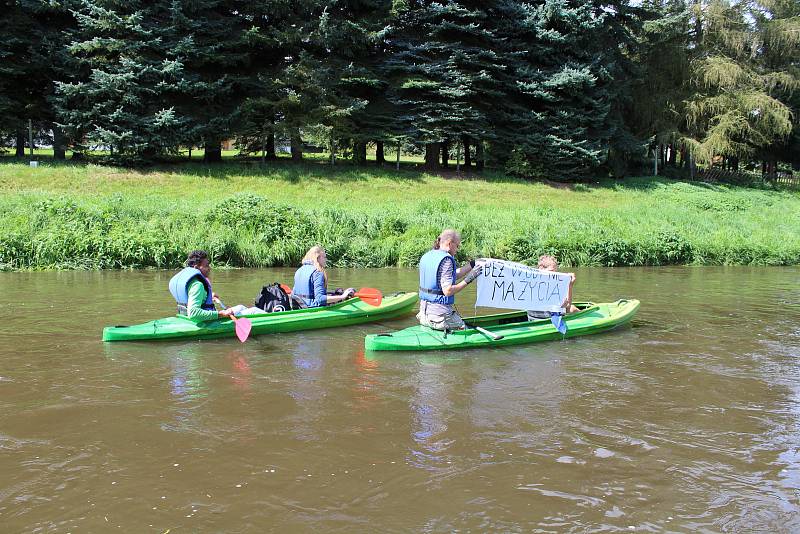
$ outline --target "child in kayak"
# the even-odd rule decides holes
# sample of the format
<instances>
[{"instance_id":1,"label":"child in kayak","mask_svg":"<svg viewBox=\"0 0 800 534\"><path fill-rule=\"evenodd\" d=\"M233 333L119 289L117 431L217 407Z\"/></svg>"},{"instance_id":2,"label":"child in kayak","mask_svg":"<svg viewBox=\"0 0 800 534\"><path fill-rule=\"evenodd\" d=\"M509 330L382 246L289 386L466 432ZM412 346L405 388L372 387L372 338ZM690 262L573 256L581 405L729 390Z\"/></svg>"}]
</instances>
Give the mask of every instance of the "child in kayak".
<instances>
[{"instance_id":1,"label":"child in kayak","mask_svg":"<svg viewBox=\"0 0 800 534\"><path fill-rule=\"evenodd\" d=\"M299 299L308 308L319 307L340 302L353 297L355 293L355 288L348 288L340 295L327 295L327 274L325 270L327 259L326 252L323 247L316 245L308 250L304 257L300 268L296 271L292 293L293 298Z\"/></svg>"},{"instance_id":2,"label":"child in kayak","mask_svg":"<svg viewBox=\"0 0 800 534\"><path fill-rule=\"evenodd\" d=\"M558 271L558 263L555 257L550 255L543 255L539 257L537 268L540 270L554 272ZM571 277L567 296L562 306L565 308L567 313L573 313L580 310L572 304L573 286L576 278L574 273L565 273ZM551 315L550 312L542 311L528 311L527 316L529 321L543 319L549 319Z\"/></svg>"},{"instance_id":3,"label":"child in kayak","mask_svg":"<svg viewBox=\"0 0 800 534\"><path fill-rule=\"evenodd\" d=\"M421 325L438 330L456 330L465 328L465 322L454 309L454 295L462 290L479 276L482 271L482 265L476 265L474 259L457 269L455 256L461 242L460 234L453 229L445 229L435 241L432 249L423 255L419 263L420 281L419 287L420 309L417 317ZM456 281L463 276L461 282Z\"/></svg>"}]
</instances>

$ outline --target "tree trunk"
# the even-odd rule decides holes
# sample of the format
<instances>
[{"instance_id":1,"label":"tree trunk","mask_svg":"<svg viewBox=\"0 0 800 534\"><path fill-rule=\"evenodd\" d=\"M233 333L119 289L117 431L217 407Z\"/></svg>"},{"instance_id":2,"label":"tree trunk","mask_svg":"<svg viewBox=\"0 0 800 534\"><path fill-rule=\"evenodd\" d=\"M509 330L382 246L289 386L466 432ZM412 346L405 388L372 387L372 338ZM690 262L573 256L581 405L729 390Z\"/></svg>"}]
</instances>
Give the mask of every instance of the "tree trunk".
<instances>
[{"instance_id":1,"label":"tree trunk","mask_svg":"<svg viewBox=\"0 0 800 534\"><path fill-rule=\"evenodd\" d=\"M204 147L205 151L204 156L204 162L210 163L213 162L221 162L222 158L222 148L220 140L216 140L212 141L206 141Z\"/></svg>"},{"instance_id":2,"label":"tree trunk","mask_svg":"<svg viewBox=\"0 0 800 534\"><path fill-rule=\"evenodd\" d=\"M467 172L469 172L471 168L471 164L470 143L471 141L469 135L462 135L462 142L464 149L464 167Z\"/></svg>"},{"instance_id":3,"label":"tree trunk","mask_svg":"<svg viewBox=\"0 0 800 534\"><path fill-rule=\"evenodd\" d=\"M17 130L16 135L16 147L15 154L17 158L23 158L25 154L24 155L25 147L25 134L24 130Z\"/></svg>"},{"instance_id":4,"label":"tree trunk","mask_svg":"<svg viewBox=\"0 0 800 534\"><path fill-rule=\"evenodd\" d=\"M659 150L660 164L661 168L665 168L666 166L666 146L663 144L659 144Z\"/></svg>"},{"instance_id":5,"label":"tree trunk","mask_svg":"<svg viewBox=\"0 0 800 534\"><path fill-rule=\"evenodd\" d=\"M439 163L440 147L440 143L427 143L425 146L425 163L424 167L428 170L434 170L438 169Z\"/></svg>"},{"instance_id":6,"label":"tree trunk","mask_svg":"<svg viewBox=\"0 0 800 534\"><path fill-rule=\"evenodd\" d=\"M275 150L275 137L274 132L271 132L267 135L264 154L267 160L276 160L277 158Z\"/></svg>"},{"instance_id":7,"label":"tree trunk","mask_svg":"<svg viewBox=\"0 0 800 534\"><path fill-rule=\"evenodd\" d=\"M400 169L401 146L402 145L400 141L397 142L396 153L396 170L399 171Z\"/></svg>"},{"instance_id":8,"label":"tree trunk","mask_svg":"<svg viewBox=\"0 0 800 534\"><path fill-rule=\"evenodd\" d=\"M484 169L485 163L485 154L484 150L483 141L477 141L476 145L476 170L481 171Z\"/></svg>"},{"instance_id":9,"label":"tree trunk","mask_svg":"<svg viewBox=\"0 0 800 534\"><path fill-rule=\"evenodd\" d=\"M696 45L699 46L703 41L702 8L702 4L701 0L694 0L695 11L695 33Z\"/></svg>"},{"instance_id":10,"label":"tree trunk","mask_svg":"<svg viewBox=\"0 0 800 534\"><path fill-rule=\"evenodd\" d=\"M291 157L293 161L298 162L302 161L303 157L302 146L302 141L299 135L296 133L290 136L290 143Z\"/></svg>"},{"instance_id":11,"label":"tree trunk","mask_svg":"<svg viewBox=\"0 0 800 534\"><path fill-rule=\"evenodd\" d=\"M449 152L449 139L445 139L441 144L441 148L442 168L446 169L448 168Z\"/></svg>"},{"instance_id":12,"label":"tree trunk","mask_svg":"<svg viewBox=\"0 0 800 534\"><path fill-rule=\"evenodd\" d=\"M676 167L677 161L677 153L675 144L670 144L669 147L669 156L668 161L671 166Z\"/></svg>"},{"instance_id":13,"label":"tree trunk","mask_svg":"<svg viewBox=\"0 0 800 534\"><path fill-rule=\"evenodd\" d=\"M385 163L384 148L384 143L381 141L376 141L376 165L381 166Z\"/></svg>"},{"instance_id":14,"label":"tree trunk","mask_svg":"<svg viewBox=\"0 0 800 534\"><path fill-rule=\"evenodd\" d=\"M739 159L738 157L735 157L731 158L731 168L734 172L738 172L739 168Z\"/></svg>"},{"instance_id":15,"label":"tree trunk","mask_svg":"<svg viewBox=\"0 0 800 534\"><path fill-rule=\"evenodd\" d=\"M770 179L775 179L777 174L777 160L773 157L771 157L768 162L768 174Z\"/></svg>"},{"instance_id":16,"label":"tree trunk","mask_svg":"<svg viewBox=\"0 0 800 534\"><path fill-rule=\"evenodd\" d=\"M362 166L366 164L367 160L367 142L357 141L354 148L354 158L357 165Z\"/></svg>"},{"instance_id":17,"label":"tree trunk","mask_svg":"<svg viewBox=\"0 0 800 534\"><path fill-rule=\"evenodd\" d=\"M65 140L63 132L59 126L52 124L53 138L53 142L54 160L65 160Z\"/></svg>"}]
</instances>

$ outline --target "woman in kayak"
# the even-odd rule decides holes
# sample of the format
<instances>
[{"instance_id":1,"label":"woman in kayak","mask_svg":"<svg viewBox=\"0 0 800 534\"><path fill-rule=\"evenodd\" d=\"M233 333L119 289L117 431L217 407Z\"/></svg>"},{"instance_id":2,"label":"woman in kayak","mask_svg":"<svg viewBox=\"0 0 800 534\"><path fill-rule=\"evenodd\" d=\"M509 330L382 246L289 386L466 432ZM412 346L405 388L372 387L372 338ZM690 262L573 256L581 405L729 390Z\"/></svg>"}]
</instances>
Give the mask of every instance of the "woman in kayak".
<instances>
[{"instance_id":1,"label":"woman in kayak","mask_svg":"<svg viewBox=\"0 0 800 534\"><path fill-rule=\"evenodd\" d=\"M300 267L295 274L292 296L300 299L306 307L318 307L336 303L351 298L355 293L355 289L349 288L341 295L330 295L326 294L327 284L327 274L325 270L327 257L324 248L316 244L305 254Z\"/></svg>"},{"instance_id":2,"label":"woman in kayak","mask_svg":"<svg viewBox=\"0 0 800 534\"><path fill-rule=\"evenodd\" d=\"M420 309L417 317L421 325L438 330L452 330L465 328L465 322L454 309L454 295L462 290L482 273L482 265L476 265L474 259L457 269L455 255L461 243L460 233L451 229L445 229L436 239L432 249L422 256L419 266L419 287ZM456 281L463 277L461 281Z\"/></svg>"},{"instance_id":3,"label":"woman in kayak","mask_svg":"<svg viewBox=\"0 0 800 534\"><path fill-rule=\"evenodd\" d=\"M543 255L539 257L537 268L543 271L558 272L558 263L555 257L550 255ZM567 296L562 306L566 309L566 313L573 313L579 311L578 308L572 305L573 287L576 278L574 273L565 273L571 276ZM543 319L547 319L551 316L550 312L542 311L527 311L528 321Z\"/></svg>"},{"instance_id":4,"label":"woman in kayak","mask_svg":"<svg viewBox=\"0 0 800 534\"><path fill-rule=\"evenodd\" d=\"M208 279L211 269L208 254L202 250L196 250L189 253L186 262L186 267L172 277L169 283L169 291L175 299L178 306L178 314L186 316L190 319L198 322L214 320L220 317L229 317L234 314L233 310L227 309L217 312L213 303L216 296L212 290L211 283Z\"/></svg>"}]
</instances>

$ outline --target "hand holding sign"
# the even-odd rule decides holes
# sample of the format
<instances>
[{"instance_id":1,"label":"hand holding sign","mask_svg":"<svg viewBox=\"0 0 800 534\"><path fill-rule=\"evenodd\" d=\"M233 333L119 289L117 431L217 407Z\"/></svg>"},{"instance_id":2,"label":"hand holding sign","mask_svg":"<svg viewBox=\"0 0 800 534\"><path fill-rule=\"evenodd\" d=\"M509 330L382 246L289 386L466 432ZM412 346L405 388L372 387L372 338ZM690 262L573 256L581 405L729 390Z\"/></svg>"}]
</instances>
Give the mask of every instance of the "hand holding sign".
<instances>
[{"instance_id":1,"label":"hand holding sign","mask_svg":"<svg viewBox=\"0 0 800 534\"><path fill-rule=\"evenodd\" d=\"M476 264L469 273L465 276L464 281L467 284L469 284L481 275L483 271L483 264Z\"/></svg>"}]
</instances>

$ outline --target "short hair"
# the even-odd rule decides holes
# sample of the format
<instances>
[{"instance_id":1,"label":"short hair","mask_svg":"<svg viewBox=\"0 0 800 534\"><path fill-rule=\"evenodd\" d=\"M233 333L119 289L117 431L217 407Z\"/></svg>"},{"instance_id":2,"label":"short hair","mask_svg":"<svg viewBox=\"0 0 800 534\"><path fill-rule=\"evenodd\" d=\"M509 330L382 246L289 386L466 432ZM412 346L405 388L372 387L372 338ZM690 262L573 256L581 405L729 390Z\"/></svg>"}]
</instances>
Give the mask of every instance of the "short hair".
<instances>
[{"instance_id":1,"label":"short hair","mask_svg":"<svg viewBox=\"0 0 800 534\"><path fill-rule=\"evenodd\" d=\"M558 263L555 257L551 255L541 255L538 260L538 269L546 268L550 268L554 270L558 270Z\"/></svg>"},{"instance_id":2,"label":"short hair","mask_svg":"<svg viewBox=\"0 0 800 534\"><path fill-rule=\"evenodd\" d=\"M195 267L205 259L206 260L208 259L208 255L206 251L202 250L193 250L188 254L186 262L186 266L191 267Z\"/></svg>"},{"instance_id":3,"label":"short hair","mask_svg":"<svg viewBox=\"0 0 800 534\"><path fill-rule=\"evenodd\" d=\"M461 237L460 233L455 230L451 229L444 229L434 242L433 249L438 249L441 243L441 242L451 240L449 241L455 240L461 243Z\"/></svg>"}]
</instances>

